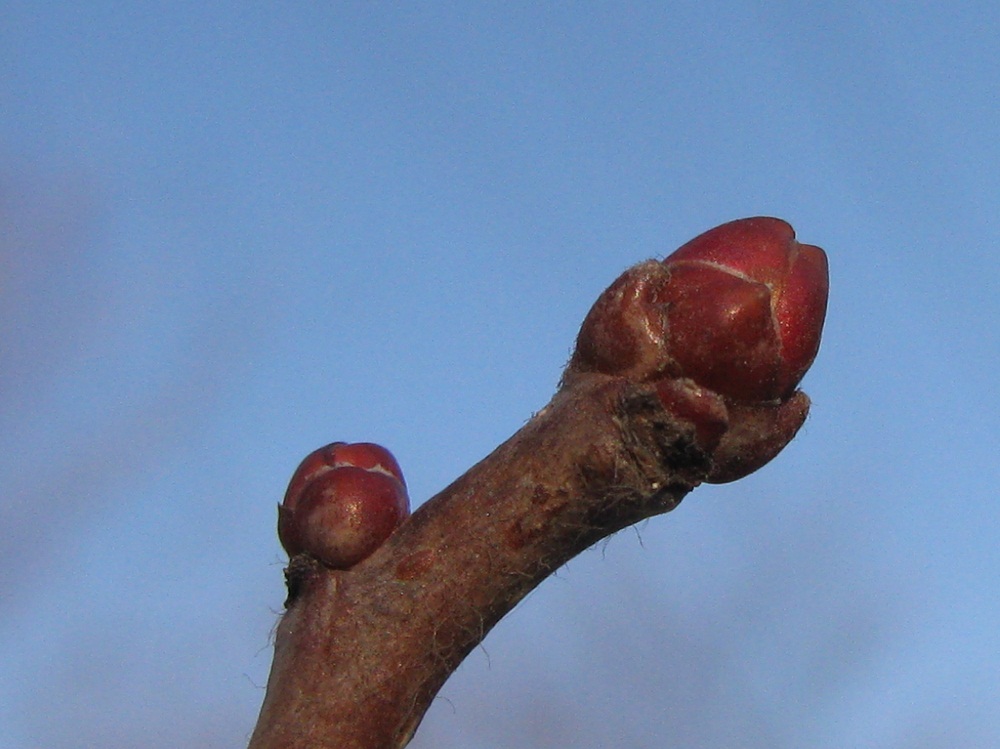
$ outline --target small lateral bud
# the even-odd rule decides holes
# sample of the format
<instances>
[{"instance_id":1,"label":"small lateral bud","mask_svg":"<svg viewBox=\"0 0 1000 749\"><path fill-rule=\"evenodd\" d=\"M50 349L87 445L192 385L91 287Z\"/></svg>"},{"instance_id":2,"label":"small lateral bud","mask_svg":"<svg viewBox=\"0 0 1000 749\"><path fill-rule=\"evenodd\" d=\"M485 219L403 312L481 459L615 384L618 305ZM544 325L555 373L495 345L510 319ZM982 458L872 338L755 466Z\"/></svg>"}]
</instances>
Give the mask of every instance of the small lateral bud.
<instances>
[{"instance_id":1,"label":"small lateral bud","mask_svg":"<svg viewBox=\"0 0 1000 749\"><path fill-rule=\"evenodd\" d=\"M302 553L310 554L328 566L339 569L349 568L368 556L383 543L409 514L409 500L401 469L389 450L372 443L352 443L336 442L315 451L305 458L293 475L279 510L278 527L279 539L290 556Z\"/></svg>"}]
</instances>

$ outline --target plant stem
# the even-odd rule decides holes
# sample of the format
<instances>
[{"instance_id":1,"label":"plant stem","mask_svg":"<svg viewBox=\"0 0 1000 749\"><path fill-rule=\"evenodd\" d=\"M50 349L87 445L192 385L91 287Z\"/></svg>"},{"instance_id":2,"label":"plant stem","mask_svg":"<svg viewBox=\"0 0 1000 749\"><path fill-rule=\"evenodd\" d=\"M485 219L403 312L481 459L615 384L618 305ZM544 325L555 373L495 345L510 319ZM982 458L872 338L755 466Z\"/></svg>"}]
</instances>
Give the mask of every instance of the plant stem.
<instances>
[{"instance_id":1,"label":"plant stem","mask_svg":"<svg viewBox=\"0 0 1000 749\"><path fill-rule=\"evenodd\" d=\"M595 542L639 520L672 510L711 470L711 457L696 445L691 424L675 419L661 404L650 385L601 374L582 374L570 377L548 405L500 447L416 511L373 555L348 571L331 571L306 555L293 557L286 572L289 585L288 608L277 628L274 658L265 699L249 749L396 749L407 744L441 685L498 621L549 574Z\"/></svg>"}]
</instances>

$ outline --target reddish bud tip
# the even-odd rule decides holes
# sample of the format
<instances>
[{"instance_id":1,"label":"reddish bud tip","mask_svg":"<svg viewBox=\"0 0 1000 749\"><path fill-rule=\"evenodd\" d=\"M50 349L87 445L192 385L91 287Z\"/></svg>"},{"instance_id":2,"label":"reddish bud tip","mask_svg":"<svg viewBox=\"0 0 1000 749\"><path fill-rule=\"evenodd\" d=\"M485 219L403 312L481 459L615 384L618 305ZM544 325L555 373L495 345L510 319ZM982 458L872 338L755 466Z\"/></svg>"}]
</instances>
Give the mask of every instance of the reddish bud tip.
<instances>
[{"instance_id":1,"label":"reddish bud tip","mask_svg":"<svg viewBox=\"0 0 1000 749\"><path fill-rule=\"evenodd\" d=\"M817 247L798 243L790 224L775 218L750 218L727 223L694 238L663 261L671 275L658 300L667 305L669 350L687 376L733 400L750 402L784 399L790 396L817 354L824 321L828 294L828 271L825 253Z\"/></svg>"},{"instance_id":2,"label":"reddish bud tip","mask_svg":"<svg viewBox=\"0 0 1000 749\"><path fill-rule=\"evenodd\" d=\"M279 539L290 556L307 552L331 567L343 569L352 566L372 553L409 514L409 501L399 464L387 449L371 443L349 443L336 442L315 451L305 458L293 475L279 511L278 526Z\"/></svg>"},{"instance_id":3,"label":"reddish bud tip","mask_svg":"<svg viewBox=\"0 0 1000 749\"><path fill-rule=\"evenodd\" d=\"M626 271L599 298L584 321L567 373L598 372L644 381L669 376L688 377L731 400L743 402L776 401L790 396L817 354L828 298L828 273L825 253L819 248L798 243L789 224L774 218L749 218L724 224L691 240L661 262L644 262Z\"/></svg>"},{"instance_id":4,"label":"reddish bud tip","mask_svg":"<svg viewBox=\"0 0 1000 749\"><path fill-rule=\"evenodd\" d=\"M332 469L335 459L334 454L337 449L343 447L347 443L335 442L315 450L303 459L293 474L285 493L282 505L289 510L294 510L305 485L320 475Z\"/></svg>"},{"instance_id":5,"label":"reddish bud tip","mask_svg":"<svg viewBox=\"0 0 1000 749\"><path fill-rule=\"evenodd\" d=\"M697 236L661 262L647 261L627 270L600 296L585 319L564 378L565 384L581 373L599 373L654 384L661 403L679 419L694 424L696 443L712 455L717 466L708 480L729 481L752 472L773 458L796 433L808 412L808 399L795 389L817 354L826 311L829 281L826 255L821 248L798 243L791 225L776 218L757 217L733 221Z\"/></svg>"},{"instance_id":6,"label":"reddish bud tip","mask_svg":"<svg viewBox=\"0 0 1000 749\"><path fill-rule=\"evenodd\" d=\"M339 467L352 466L385 473L393 476L405 485L402 472L396 459L385 447L372 443L355 443L335 442L311 452L300 464L292 476L284 497L283 504L290 509L294 508L305 485L324 473Z\"/></svg>"}]
</instances>

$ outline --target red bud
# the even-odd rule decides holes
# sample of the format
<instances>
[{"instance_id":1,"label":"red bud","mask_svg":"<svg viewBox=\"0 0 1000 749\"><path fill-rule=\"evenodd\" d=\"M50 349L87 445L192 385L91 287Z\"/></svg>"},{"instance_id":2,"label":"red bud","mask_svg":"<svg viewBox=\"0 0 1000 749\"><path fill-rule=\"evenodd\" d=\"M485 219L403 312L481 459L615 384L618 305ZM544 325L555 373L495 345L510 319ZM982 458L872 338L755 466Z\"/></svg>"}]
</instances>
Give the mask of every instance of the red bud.
<instances>
[{"instance_id":1,"label":"red bud","mask_svg":"<svg viewBox=\"0 0 1000 749\"><path fill-rule=\"evenodd\" d=\"M733 400L749 402L788 398L806 372L818 351L828 298L828 273L825 253L817 247L799 244L790 225L776 218L753 218L730 222L711 230L685 244L663 262L671 276L658 299L667 306L669 350L687 376Z\"/></svg>"},{"instance_id":2,"label":"red bud","mask_svg":"<svg viewBox=\"0 0 1000 749\"><path fill-rule=\"evenodd\" d=\"M726 397L750 401L774 399L781 361L780 346L771 311L771 296L766 286L730 274L715 267L691 263L669 265L671 275L657 301L664 305L667 318L668 350L686 376Z\"/></svg>"},{"instance_id":3,"label":"red bud","mask_svg":"<svg viewBox=\"0 0 1000 749\"><path fill-rule=\"evenodd\" d=\"M368 556L386 540L409 512L407 495L400 482L393 477L381 472L346 466L328 472L306 485L294 511L298 536L304 550L331 567L341 569L349 568Z\"/></svg>"},{"instance_id":4,"label":"red bud","mask_svg":"<svg viewBox=\"0 0 1000 749\"><path fill-rule=\"evenodd\" d=\"M689 241L662 262L646 261L626 271L599 297L583 323L564 381L589 371L621 377L641 383L653 383L662 405L679 419L694 424L696 442L714 457L716 468L708 480L729 481L752 472L774 457L795 434L808 412L808 398L794 391L818 352L828 297L827 255L820 248L798 243L790 225L777 218L739 219L715 228Z\"/></svg>"},{"instance_id":5,"label":"red bud","mask_svg":"<svg viewBox=\"0 0 1000 749\"><path fill-rule=\"evenodd\" d=\"M333 568L348 568L373 552L409 514L409 501L400 467L390 452L377 444L336 442L315 451L305 458L292 476L283 503L279 506L278 535L290 557L306 551Z\"/></svg>"}]
</instances>

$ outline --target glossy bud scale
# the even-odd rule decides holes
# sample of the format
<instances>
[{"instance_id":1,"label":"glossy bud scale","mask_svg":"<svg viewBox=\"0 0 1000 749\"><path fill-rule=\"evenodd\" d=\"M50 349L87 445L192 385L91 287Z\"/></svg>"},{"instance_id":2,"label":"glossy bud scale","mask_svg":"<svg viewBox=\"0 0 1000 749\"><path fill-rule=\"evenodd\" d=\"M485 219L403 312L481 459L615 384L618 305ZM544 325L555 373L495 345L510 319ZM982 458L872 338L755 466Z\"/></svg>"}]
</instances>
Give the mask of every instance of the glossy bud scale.
<instances>
[{"instance_id":1,"label":"glossy bud scale","mask_svg":"<svg viewBox=\"0 0 1000 749\"><path fill-rule=\"evenodd\" d=\"M696 237L662 261L646 261L626 271L599 297L582 326L566 377L591 371L654 384L663 406L681 420L693 424L696 443L713 456L715 467L708 481L730 481L752 472L773 458L795 434L808 413L808 399L795 389L818 352L828 299L828 271L826 255L819 247L797 243L792 226L778 218L757 217L729 222Z\"/></svg>"},{"instance_id":2,"label":"glossy bud scale","mask_svg":"<svg viewBox=\"0 0 1000 749\"><path fill-rule=\"evenodd\" d=\"M306 552L332 568L345 569L364 559L383 543L409 514L409 501L402 473L396 460L387 449L371 443L350 443L336 442L315 451L305 458L293 475L279 510L278 533L283 546L290 556Z\"/></svg>"},{"instance_id":3,"label":"glossy bud scale","mask_svg":"<svg viewBox=\"0 0 1000 749\"><path fill-rule=\"evenodd\" d=\"M662 262L670 277L656 296L656 302L665 305L668 349L685 375L735 401L754 402L787 398L807 371L818 351L828 297L828 273L826 255L819 247L797 243L792 226L777 218L754 218L727 223L689 241Z\"/></svg>"}]
</instances>

